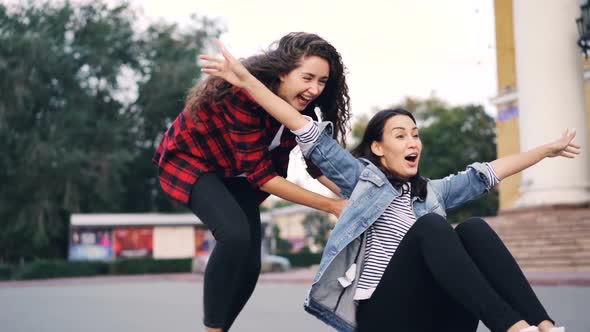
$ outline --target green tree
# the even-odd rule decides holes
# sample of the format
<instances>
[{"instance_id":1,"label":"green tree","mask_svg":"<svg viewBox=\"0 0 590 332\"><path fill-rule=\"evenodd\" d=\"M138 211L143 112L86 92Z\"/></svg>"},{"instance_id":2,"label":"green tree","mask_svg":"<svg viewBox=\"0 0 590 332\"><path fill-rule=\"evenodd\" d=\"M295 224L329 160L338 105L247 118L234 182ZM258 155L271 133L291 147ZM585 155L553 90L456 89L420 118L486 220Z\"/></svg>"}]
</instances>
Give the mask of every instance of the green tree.
<instances>
[{"instance_id":1,"label":"green tree","mask_svg":"<svg viewBox=\"0 0 590 332\"><path fill-rule=\"evenodd\" d=\"M120 116L121 104L113 94L119 87L119 73L123 67L137 68L137 50L133 37L133 14L124 4L109 10L104 4L96 3L75 7L68 3L52 5L48 2L38 5L30 3L9 8L0 3L0 88L2 95L0 102L0 164L0 182L2 186L0 190L0 252L3 258L63 256L65 252L68 213L84 210L115 209L117 202L117 193L121 191L120 171L129 159L128 122Z\"/></svg>"},{"instance_id":2,"label":"green tree","mask_svg":"<svg viewBox=\"0 0 590 332\"><path fill-rule=\"evenodd\" d=\"M288 240L282 238L280 233L280 229L278 225L274 224L272 226L272 236L275 243L275 249L277 254L281 254L288 253L292 250L293 246Z\"/></svg>"},{"instance_id":3,"label":"green tree","mask_svg":"<svg viewBox=\"0 0 590 332\"><path fill-rule=\"evenodd\" d=\"M164 132L183 109L186 91L201 77L196 55L203 52L209 41L218 37L222 30L217 22L193 15L191 24L182 30L175 24L158 23L151 26L146 33L144 47L144 63L142 76L138 81L138 97L127 109L133 124L132 129L135 143L134 150L134 157L124 172L125 194L124 210L132 212L147 211L168 211L179 209L179 205L173 205L164 194L160 187L155 166L151 163L151 159L161 139Z\"/></svg>"},{"instance_id":4,"label":"green tree","mask_svg":"<svg viewBox=\"0 0 590 332\"><path fill-rule=\"evenodd\" d=\"M420 135L424 146L421 160L420 174L430 178L441 178L465 169L468 164L478 161L493 161L496 157L495 126L495 120L486 113L482 106L468 105L467 106L447 108L441 107L432 109L427 115L425 122L431 122L428 126L420 130ZM497 214L498 206L498 193L494 189L492 192L449 213L448 218L450 222L458 222L473 216L488 216Z\"/></svg>"},{"instance_id":5,"label":"green tree","mask_svg":"<svg viewBox=\"0 0 590 332\"><path fill-rule=\"evenodd\" d=\"M303 220L303 224L306 234L306 238L312 239L313 243L317 246L323 250L327 242L330 231L332 227L328 217L325 213L315 211L307 214Z\"/></svg>"},{"instance_id":6,"label":"green tree","mask_svg":"<svg viewBox=\"0 0 590 332\"><path fill-rule=\"evenodd\" d=\"M158 195L155 171L150 161L156 143L172 117L180 111L185 90L200 76L195 57L208 39L220 33L215 22L195 17L191 26L184 31L174 25L154 24L144 34L132 28L138 17L137 13L125 3L109 7L100 1L84 4L38 2L10 5L0 4L0 139L0 260L16 261L21 258L44 257L64 257L66 253L69 214L73 212L103 212L161 210L171 209ZM133 85L137 81L137 96L126 92L125 86Z\"/></svg>"},{"instance_id":7,"label":"green tree","mask_svg":"<svg viewBox=\"0 0 590 332\"><path fill-rule=\"evenodd\" d=\"M364 135L365 129L370 119L370 117L366 114L361 114L352 124L351 133L350 131L352 138L351 142L352 141L350 146L353 146L359 143Z\"/></svg>"}]
</instances>

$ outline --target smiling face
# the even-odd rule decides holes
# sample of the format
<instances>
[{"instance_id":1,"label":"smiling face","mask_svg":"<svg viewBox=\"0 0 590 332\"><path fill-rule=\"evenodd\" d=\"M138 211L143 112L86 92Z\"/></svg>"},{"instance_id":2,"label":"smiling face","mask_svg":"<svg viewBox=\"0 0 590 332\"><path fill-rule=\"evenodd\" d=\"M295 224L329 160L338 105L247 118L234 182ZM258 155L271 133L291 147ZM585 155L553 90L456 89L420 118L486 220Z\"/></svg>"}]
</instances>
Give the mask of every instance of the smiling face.
<instances>
[{"instance_id":1,"label":"smiling face","mask_svg":"<svg viewBox=\"0 0 590 332\"><path fill-rule=\"evenodd\" d=\"M417 126L409 116L403 115L396 115L387 120L383 129L382 141L373 141L371 145L372 152L380 158L381 165L391 172L406 180L417 174L422 145L418 132Z\"/></svg>"},{"instance_id":2,"label":"smiling face","mask_svg":"<svg viewBox=\"0 0 590 332\"><path fill-rule=\"evenodd\" d=\"M280 77L281 82L278 88L277 94L297 110L302 111L323 92L329 77L330 71L330 66L328 61L323 58L316 56L303 56L298 67L287 74Z\"/></svg>"}]
</instances>

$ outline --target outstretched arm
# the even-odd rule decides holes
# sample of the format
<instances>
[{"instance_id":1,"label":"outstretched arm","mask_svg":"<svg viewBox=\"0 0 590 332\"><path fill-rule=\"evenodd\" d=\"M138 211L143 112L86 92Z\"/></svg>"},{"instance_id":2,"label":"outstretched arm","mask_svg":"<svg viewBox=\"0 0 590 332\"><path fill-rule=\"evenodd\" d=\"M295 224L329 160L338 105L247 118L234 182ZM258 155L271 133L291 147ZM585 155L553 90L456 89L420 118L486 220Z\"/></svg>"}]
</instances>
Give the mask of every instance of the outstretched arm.
<instances>
[{"instance_id":1,"label":"outstretched arm","mask_svg":"<svg viewBox=\"0 0 590 332\"><path fill-rule=\"evenodd\" d=\"M264 184L261 188L264 191L289 201L308 206L315 209L327 212L339 217L347 201L343 199L332 199L308 190L301 187L279 176L276 176Z\"/></svg>"},{"instance_id":2,"label":"outstretched arm","mask_svg":"<svg viewBox=\"0 0 590 332\"><path fill-rule=\"evenodd\" d=\"M293 132L297 132L310 124L308 119L302 115L294 108L271 91L255 77L237 60L227 51L221 42L217 41L217 44L224 58L217 58L206 55L198 56L203 60L208 61L202 67L201 71L208 74L219 77L236 86L247 90L260 106L267 112ZM327 168L333 173L330 179L320 177L319 181L329 189L340 196L349 197L355 185L363 165L333 140L324 141L324 147L335 160L339 160L338 168L334 167L333 162L323 153L310 154L306 156L316 164L323 171ZM262 189L273 194L272 189ZM305 148L301 147L304 155L305 155ZM299 141L300 147L303 142Z\"/></svg>"},{"instance_id":3,"label":"outstretched arm","mask_svg":"<svg viewBox=\"0 0 590 332\"><path fill-rule=\"evenodd\" d=\"M245 88L265 110L288 128L292 130L301 128L309 122L300 113L272 92L252 75L248 71L245 67L228 52L221 42L215 42L223 55L223 59L200 54L199 58L208 61L202 67L202 71L208 74L220 77L237 87ZM279 176L276 176L261 186L261 190L277 196L287 200L331 213L339 217L344 207L346 200L328 198L305 189Z\"/></svg>"},{"instance_id":4,"label":"outstretched arm","mask_svg":"<svg viewBox=\"0 0 590 332\"><path fill-rule=\"evenodd\" d=\"M341 189L332 181L325 176L323 175L315 179L319 182L339 197L340 197L341 193Z\"/></svg>"},{"instance_id":5,"label":"outstretched arm","mask_svg":"<svg viewBox=\"0 0 590 332\"><path fill-rule=\"evenodd\" d=\"M499 179L501 180L519 172L537 163L543 159L549 157L549 158L560 156L568 158L573 158L580 153L580 146L572 142L576 134L575 130L571 130L567 129L563 134L561 138L546 144L537 147L525 152L500 158L491 162L491 164Z\"/></svg>"},{"instance_id":6,"label":"outstretched arm","mask_svg":"<svg viewBox=\"0 0 590 332\"><path fill-rule=\"evenodd\" d=\"M265 110L278 121L285 125L289 129L294 131L299 129L306 125L309 120L305 118L294 108L271 91L247 70L238 60L233 57L220 41L215 41L224 58L218 58L200 54L199 58L209 62L202 66L202 72L222 78L235 86L246 89Z\"/></svg>"}]
</instances>

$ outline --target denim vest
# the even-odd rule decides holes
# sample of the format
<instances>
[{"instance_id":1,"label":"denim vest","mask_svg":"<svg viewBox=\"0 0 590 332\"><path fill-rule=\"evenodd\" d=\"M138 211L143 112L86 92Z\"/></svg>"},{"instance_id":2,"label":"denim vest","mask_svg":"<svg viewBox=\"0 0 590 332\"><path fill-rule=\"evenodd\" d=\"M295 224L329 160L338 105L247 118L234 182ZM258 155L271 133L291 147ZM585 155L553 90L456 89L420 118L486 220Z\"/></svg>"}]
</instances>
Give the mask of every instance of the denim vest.
<instances>
[{"instance_id":1,"label":"denim vest","mask_svg":"<svg viewBox=\"0 0 590 332\"><path fill-rule=\"evenodd\" d=\"M339 331L356 332L356 309L357 303L353 298L362 269L366 242L364 233L384 212L386 208L401 192L391 185L382 171L368 160L355 158L332 138L332 123L322 122L318 124L321 132L319 139L311 143L299 143L304 156L318 166L324 175L340 187L342 197L349 199L326 244L317 273L304 304L305 310ZM437 180L427 180L427 195L425 200L412 197L412 206L416 219L428 213L435 213L446 217L446 211L478 197L490 190L491 179L489 179L484 164L475 163L468 166L465 171Z\"/></svg>"}]
</instances>

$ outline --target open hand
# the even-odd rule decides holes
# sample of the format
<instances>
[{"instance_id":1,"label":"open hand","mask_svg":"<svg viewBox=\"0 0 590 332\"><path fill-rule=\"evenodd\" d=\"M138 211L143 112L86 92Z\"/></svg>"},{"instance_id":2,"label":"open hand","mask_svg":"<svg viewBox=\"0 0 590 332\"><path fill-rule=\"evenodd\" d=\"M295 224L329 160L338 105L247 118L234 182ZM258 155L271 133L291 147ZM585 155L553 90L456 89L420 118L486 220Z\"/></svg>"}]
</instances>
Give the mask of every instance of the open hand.
<instances>
[{"instance_id":1,"label":"open hand","mask_svg":"<svg viewBox=\"0 0 590 332\"><path fill-rule=\"evenodd\" d=\"M232 54L227 50L221 41L216 40L215 43L224 58L219 58L207 55L199 55L200 59L207 61L207 63L203 64L201 71L208 74L222 78L233 85L243 88L248 80L253 77L240 61L234 58Z\"/></svg>"},{"instance_id":2,"label":"open hand","mask_svg":"<svg viewBox=\"0 0 590 332\"><path fill-rule=\"evenodd\" d=\"M576 131L568 129L563 133L561 138L555 141L548 144L549 152L548 157L553 157L560 156L568 158L573 158L580 153L581 146L572 142L576 135Z\"/></svg>"}]
</instances>

